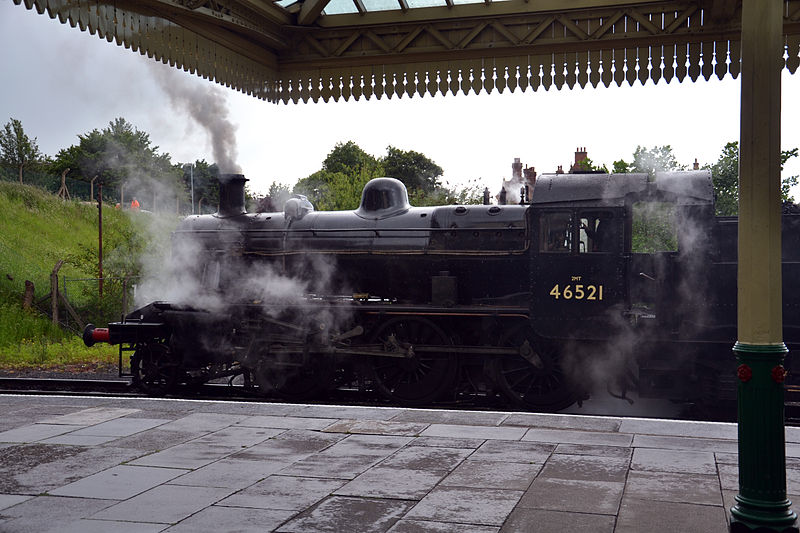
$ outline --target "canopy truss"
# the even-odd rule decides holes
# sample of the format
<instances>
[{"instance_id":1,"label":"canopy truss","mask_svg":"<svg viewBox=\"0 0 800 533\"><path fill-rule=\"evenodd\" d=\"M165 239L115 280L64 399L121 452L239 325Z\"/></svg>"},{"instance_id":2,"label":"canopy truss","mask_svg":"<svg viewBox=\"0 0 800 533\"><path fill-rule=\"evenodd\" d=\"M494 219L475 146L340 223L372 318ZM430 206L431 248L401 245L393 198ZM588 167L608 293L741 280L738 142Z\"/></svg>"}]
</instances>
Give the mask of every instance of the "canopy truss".
<instances>
[{"instance_id":1,"label":"canopy truss","mask_svg":"<svg viewBox=\"0 0 800 533\"><path fill-rule=\"evenodd\" d=\"M585 0L335 0L274 1L268 0L13 0L47 15L149 56L265 100L278 102L465 93L616 85L703 78L738 76L740 68L741 5L737 0L629 1ZM800 64L800 0L785 0L783 14L785 65L793 74Z\"/></svg>"}]
</instances>

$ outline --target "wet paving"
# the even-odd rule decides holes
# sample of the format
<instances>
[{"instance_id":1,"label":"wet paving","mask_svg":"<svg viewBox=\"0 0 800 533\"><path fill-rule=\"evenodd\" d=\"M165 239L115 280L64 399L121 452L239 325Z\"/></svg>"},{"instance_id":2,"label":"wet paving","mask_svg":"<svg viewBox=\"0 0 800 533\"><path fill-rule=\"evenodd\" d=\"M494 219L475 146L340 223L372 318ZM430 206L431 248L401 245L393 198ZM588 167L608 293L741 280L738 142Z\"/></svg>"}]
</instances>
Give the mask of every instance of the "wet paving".
<instances>
[{"instance_id":1,"label":"wet paving","mask_svg":"<svg viewBox=\"0 0 800 533\"><path fill-rule=\"evenodd\" d=\"M583 404L584 414L551 414L185 400L2 395L0 399L0 532L202 532L206 531L359 532L627 532L656 531L727 532L729 509L738 490L736 425L732 424L602 415L602 404ZM788 495L800 495L800 428L786 428Z\"/></svg>"}]
</instances>

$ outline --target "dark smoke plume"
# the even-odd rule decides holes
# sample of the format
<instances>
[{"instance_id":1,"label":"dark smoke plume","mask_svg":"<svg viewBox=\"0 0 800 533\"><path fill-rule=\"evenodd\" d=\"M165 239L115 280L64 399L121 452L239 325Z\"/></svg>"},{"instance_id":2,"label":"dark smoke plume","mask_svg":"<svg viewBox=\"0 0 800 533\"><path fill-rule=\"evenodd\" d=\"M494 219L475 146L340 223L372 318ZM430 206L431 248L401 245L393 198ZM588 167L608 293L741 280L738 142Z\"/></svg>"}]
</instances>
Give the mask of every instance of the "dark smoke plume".
<instances>
[{"instance_id":1,"label":"dark smoke plume","mask_svg":"<svg viewBox=\"0 0 800 533\"><path fill-rule=\"evenodd\" d=\"M197 124L201 126L208 134L212 145L213 157L221 173L241 173L241 169L237 162L238 153L236 143L236 126L230 121L226 96L222 90L209 81L203 84L191 83L189 75L165 66L155 64L152 70L155 78L169 97L175 110L187 112Z\"/></svg>"}]
</instances>

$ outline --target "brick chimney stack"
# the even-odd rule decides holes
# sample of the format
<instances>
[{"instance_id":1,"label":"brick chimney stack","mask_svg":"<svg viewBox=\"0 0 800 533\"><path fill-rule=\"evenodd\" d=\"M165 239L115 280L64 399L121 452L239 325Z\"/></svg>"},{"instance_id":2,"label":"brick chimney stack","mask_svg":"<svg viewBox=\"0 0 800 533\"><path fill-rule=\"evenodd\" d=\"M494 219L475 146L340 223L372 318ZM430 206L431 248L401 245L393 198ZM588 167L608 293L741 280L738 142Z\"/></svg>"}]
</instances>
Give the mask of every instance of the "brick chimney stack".
<instances>
[{"instance_id":1,"label":"brick chimney stack","mask_svg":"<svg viewBox=\"0 0 800 533\"><path fill-rule=\"evenodd\" d=\"M537 176L537 172L535 171L535 167L526 167L523 171L524 179L525 177L525 182L528 186L531 191L532 191L535 185Z\"/></svg>"},{"instance_id":2,"label":"brick chimney stack","mask_svg":"<svg viewBox=\"0 0 800 533\"><path fill-rule=\"evenodd\" d=\"M587 159L588 155L586 147L578 147L575 152L575 156L574 165L577 167L580 162Z\"/></svg>"},{"instance_id":3,"label":"brick chimney stack","mask_svg":"<svg viewBox=\"0 0 800 533\"><path fill-rule=\"evenodd\" d=\"M699 170L700 167L698 161L696 157L693 166L693 170Z\"/></svg>"}]
</instances>

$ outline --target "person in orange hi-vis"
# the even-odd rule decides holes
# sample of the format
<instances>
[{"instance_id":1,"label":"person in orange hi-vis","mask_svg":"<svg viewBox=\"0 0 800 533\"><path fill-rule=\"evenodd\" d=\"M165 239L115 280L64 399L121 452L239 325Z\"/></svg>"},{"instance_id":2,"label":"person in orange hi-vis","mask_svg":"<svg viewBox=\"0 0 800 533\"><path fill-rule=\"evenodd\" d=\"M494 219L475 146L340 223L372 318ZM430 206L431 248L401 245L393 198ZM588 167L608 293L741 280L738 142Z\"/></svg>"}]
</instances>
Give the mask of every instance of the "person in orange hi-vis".
<instances>
[{"instance_id":1,"label":"person in orange hi-vis","mask_svg":"<svg viewBox=\"0 0 800 533\"><path fill-rule=\"evenodd\" d=\"M140 205L136 197L134 197L131 203L131 207L130 205L131 210L138 211L140 207Z\"/></svg>"}]
</instances>

